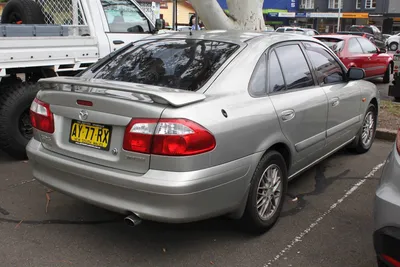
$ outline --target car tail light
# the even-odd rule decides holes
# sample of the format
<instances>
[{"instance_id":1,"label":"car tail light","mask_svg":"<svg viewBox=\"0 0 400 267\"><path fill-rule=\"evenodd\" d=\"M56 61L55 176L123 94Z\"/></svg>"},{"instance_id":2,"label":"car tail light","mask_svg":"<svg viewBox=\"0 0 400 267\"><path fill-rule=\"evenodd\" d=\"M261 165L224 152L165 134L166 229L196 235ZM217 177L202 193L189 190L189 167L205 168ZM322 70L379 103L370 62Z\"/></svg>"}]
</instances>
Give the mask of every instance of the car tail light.
<instances>
[{"instance_id":1,"label":"car tail light","mask_svg":"<svg viewBox=\"0 0 400 267\"><path fill-rule=\"evenodd\" d=\"M382 255L381 254L382 258L394 267L400 267L400 262L387 255L383 254Z\"/></svg>"},{"instance_id":2,"label":"car tail light","mask_svg":"<svg viewBox=\"0 0 400 267\"><path fill-rule=\"evenodd\" d=\"M50 109L50 105L35 98L31 105L30 110L30 116L31 122L33 127L41 131L49 133L54 133L54 118L52 113Z\"/></svg>"},{"instance_id":3,"label":"car tail light","mask_svg":"<svg viewBox=\"0 0 400 267\"><path fill-rule=\"evenodd\" d=\"M129 151L169 156L186 156L199 154L214 150L216 143L214 136L206 129L194 122L186 119L162 119L158 120L154 119L132 119L126 129L123 145L123 149Z\"/></svg>"},{"instance_id":4,"label":"car tail light","mask_svg":"<svg viewBox=\"0 0 400 267\"><path fill-rule=\"evenodd\" d=\"M399 154L400 156L400 128L399 128L397 133L396 144L397 151Z\"/></svg>"}]
</instances>

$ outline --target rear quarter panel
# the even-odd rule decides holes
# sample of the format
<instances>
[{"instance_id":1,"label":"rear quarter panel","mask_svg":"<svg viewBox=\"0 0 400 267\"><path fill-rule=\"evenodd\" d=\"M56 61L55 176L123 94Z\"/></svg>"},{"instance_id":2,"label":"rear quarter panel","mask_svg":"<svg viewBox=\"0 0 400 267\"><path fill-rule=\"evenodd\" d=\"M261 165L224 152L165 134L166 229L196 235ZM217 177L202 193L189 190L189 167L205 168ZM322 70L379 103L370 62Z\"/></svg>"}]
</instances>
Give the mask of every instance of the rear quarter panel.
<instances>
[{"instance_id":1,"label":"rear quarter panel","mask_svg":"<svg viewBox=\"0 0 400 267\"><path fill-rule=\"evenodd\" d=\"M152 168L159 168L177 171L190 169L195 170L215 166L261 152L253 164L256 164L266 150L274 144L281 142L289 146L288 142L282 134L277 116L271 101L268 96L257 98L251 97L248 91L249 82L254 68L263 51L260 47L268 48L266 44L259 44L259 47L247 47L219 76L205 93L207 98L202 102L179 108L167 108L162 115L163 118L186 118L194 121L206 128L215 136L217 145L213 151L196 156L186 157L186 159L170 157L163 160L158 156L152 156ZM222 113L222 109L227 113L227 118Z\"/></svg>"}]
</instances>

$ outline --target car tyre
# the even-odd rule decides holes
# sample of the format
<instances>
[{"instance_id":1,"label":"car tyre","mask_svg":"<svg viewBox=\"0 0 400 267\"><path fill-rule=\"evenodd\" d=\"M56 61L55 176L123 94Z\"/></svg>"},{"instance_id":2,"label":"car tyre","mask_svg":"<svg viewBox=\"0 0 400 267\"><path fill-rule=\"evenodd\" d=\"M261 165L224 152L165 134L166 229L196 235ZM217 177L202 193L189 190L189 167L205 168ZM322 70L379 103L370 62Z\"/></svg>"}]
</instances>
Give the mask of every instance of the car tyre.
<instances>
[{"instance_id":1,"label":"car tyre","mask_svg":"<svg viewBox=\"0 0 400 267\"><path fill-rule=\"evenodd\" d=\"M394 97L395 102L400 102L400 97Z\"/></svg>"},{"instance_id":2,"label":"car tyre","mask_svg":"<svg viewBox=\"0 0 400 267\"><path fill-rule=\"evenodd\" d=\"M368 152L372 146L373 143L375 138L376 133L377 121L377 109L375 105L371 104L370 104L365 115L360 129L358 135L352 148L356 153L361 154Z\"/></svg>"},{"instance_id":3,"label":"car tyre","mask_svg":"<svg viewBox=\"0 0 400 267\"><path fill-rule=\"evenodd\" d=\"M287 183L288 179L287 168L285 161L282 155L275 151L268 151L262 158L257 166L253 175L245 211L242 218L243 222L243 225L250 233L261 234L273 227L278 220L282 209L287 188Z\"/></svg>"},{"instance_id":4,"label":"car tyre","mask_svg":"<svg viewBox=\"0 0 400 267\"><path fill-rule=\"evenodd\" d=\"M389 44L389 49L392 51L396 51L398 48L399 44L395 42L393 42Z\"/></svg>"},{"instance_id":5,"label":"car tyre","mask_svg":"<svg viewBox=\"0 0 400 267\"><path fill-rule=\"evenodd\" d=\"M377 263L378 267L388 267L388 265L383 261L378 257L380 256L377 256Z\"/></svg>"},{"instance_id":6,"label":"car tyre","mask_svg":"<svg viewBox=\"0 0 400 267\"><path fill-rule=\"evenodd\" d=\"M23 24L45 24L45 18L43 13L39 4L31 0L10 0L6 5L3 10L1 18L1 24L19 24L20 22Z\"/></svg>"},{"instance_id":7,"label":"car tyre","mask_svg":"<svg viewBox=\"0 0 400 267\"><path fill-rule=\"evenodd\" d=\"M383 78L383 83L390 83L392 71L391 63L389 63L386 70L384 75Z\"/></svg>"},{"instance_id":8,"label":"car tyre","mask_svg":"<svg viewBox=\"0 0 400 267\"><path fill-rule=\"evenodd\" d=\"M31 104L39 90L38 84L24 83L5 85L2 89L2 93L0 97L0 147L8 154L12 157L18 160L22 160L26 159L26 147L33 134L32 127L29 116L29 111Z\"/></svg>"}]
</instances>

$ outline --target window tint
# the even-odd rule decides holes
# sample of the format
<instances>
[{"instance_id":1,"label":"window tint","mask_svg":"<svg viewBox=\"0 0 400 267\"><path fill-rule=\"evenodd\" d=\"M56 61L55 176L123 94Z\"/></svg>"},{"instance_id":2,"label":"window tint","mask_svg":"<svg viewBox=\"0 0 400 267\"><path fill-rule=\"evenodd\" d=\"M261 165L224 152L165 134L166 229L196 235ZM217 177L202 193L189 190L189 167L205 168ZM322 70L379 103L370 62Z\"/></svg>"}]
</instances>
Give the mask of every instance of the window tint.
<instances>
[{"instance_id":1,"label":"window tint","mask_svg":"<svg viewBox=\"0 0 400 267\"><path fill-rule=\"evenodd\" d=\"M375 45L365 38L357 38L357 39L361 45L361 46L364 51L364 53L376 53L377 51L377 49Z\"/></svg>"},{"instance_id":2,"label":"window tint","mask_svg":"<svg viewBox=\"0 0 400 267\"><path fill-rule=\"evenodd\" d=\"M279 28L275 31L280 32L284 32L284 28Z\"/></svg>"},{"instance_id":3,"label":"window tint","mask_svg":"<svg viewBox=\"0 0 400 267\"><path fill-rule=\"evenodd\" d=\"M267 65L266 63L265 54L263 54L263 55L257 64L257 65L254 71L250 82L249 89L251 93L251 95L256 96L263 96L266 94L266 90L265 86L266 86Z\"/></svg>"},{"instance_id":4,"label":"window tint","mask_svg":"<svg viewBox=\"0 0 400 267\"><path fill-rule=\"evenodd\" d=\"M356 38L351 38L348 43L348 49L349 53L356 54L362 54L364 53L359 42L358 42Z\"/></svg>"},{"instance_id":5,"label":"window tint","mask_svg":"<svg viewBox=\"0 0 400 267\"><path fill-rule=\"evenodd\" d=\"M328 84L342 82L344 79L344 75L342 70L335 58L330 55L321 45L309 42L311 43L304 43L305 48L308 55L313 65L319 84Z\"/></svg>"},{"instance_id":6,"label":"window tint","mask_svg":"<svg viewBox=\"0 0 400 267\"><path fill-rule=\"evenodd\" d=\"M286 31L296 31L292 28L287 28Z\"/></svg>"},{"instance_id":7,"label":"window tint","mask_svg":"<svg viewBox=\"0 0 400 267\"><path fill-rule=\"evenodd\" d=\"M128 32L139 33L150 33L150 27L148 21L144 15L140 11L131 1L127 0L101 0L104 12L105 12L110 32L115 33L124 33Z\"/></svg>"},{"instance_id":8,"label":"window tint","mask_svg":"<svg viewBox=\"0 0 400 267\"><path fill-rule=\"evenodd\" d=\"M133 43L133 46L118 53L102 66L92 72L91 68L83 73L82 77L137 83L167 87L186 90L195 91L204 85L208 80L224 63L235 51L239 46L235 44L215 41L190 39L181 39L177 40L173 39L158 39L160 40Z\"/></svg>"},{"instance_id":9,"label":"window tint","mask_svg":"<svg viewBox=\"0 0 400 267\"><path fill-rule=\"evenodd\" d=\"M306 87L315 85L314 83L311 72L308 65L303 53L298 45L289 45L287 46L283 46L276 49L276 52L280 62L288 90Z\"/></svg>"},{"instance_id":10,"label":"window tint","mask_svg":"<svg viewBox=\"0 0 400 267\"><path fill-rule=\"evenodd\" d=\"M268 62L268 71L269 75L268 76L269 92L276 92L285 90L285 84L280 64L276 55L275 51L272 51L270 55Z\"/></svg>"}]
</instances>

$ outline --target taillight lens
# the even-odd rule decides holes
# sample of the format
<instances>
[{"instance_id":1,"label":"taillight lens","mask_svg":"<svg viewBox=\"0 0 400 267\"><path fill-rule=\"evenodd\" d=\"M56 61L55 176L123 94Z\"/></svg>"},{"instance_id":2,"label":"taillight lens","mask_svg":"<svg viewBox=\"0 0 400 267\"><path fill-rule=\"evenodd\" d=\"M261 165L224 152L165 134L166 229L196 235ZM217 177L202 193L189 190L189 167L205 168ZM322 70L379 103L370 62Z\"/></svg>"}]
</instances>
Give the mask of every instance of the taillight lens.
<instances>
[{"instance_id":1,"label":"taillight lens","mask_svg":"<svg viewBox=\"0 0 400 267\"><path fill-rule=\"evenodd\" d=\"M194 122L186 119L162 119L158 120L152 119L133 119L126 128L123 146L124 150L143 153L148 153L169 156L189 156L204 153L213 150L216 145L215 137L207 130L205 128Z\"/></svg>"},{"instance_id":2,"label":"taillight lens","mask_svg":"<svg viewBox=\"0 0 400 267\"><path fill-rule=\"evenodd\" d=\"M382 258L394 267L400 267L400 262L389 256L384 254L380 255L382 256Z\"/></svg>"},{"instance_id":3,"label":"taillight lens","mask_svg":"<svg viewBox=\"0 0 400 267\"><path fill-rule=\"evenodd\" d=\"M35 98L31 105L30 110L30 116L31 122L33 127L41 131L49 133L54 133L54 118L52 113L50 109L50 105L36 98Z\"/></svg>"},{"instance_id":4,"label":"taillight lens","mask_svg":"<svg viewBox=\"0 0 400 267\"><path fill-rule=\"evenodd\" d=\"M400 128L399 128L397 133L396 144L397 151L400 156Z\"/></svg>"}]
</instances>

